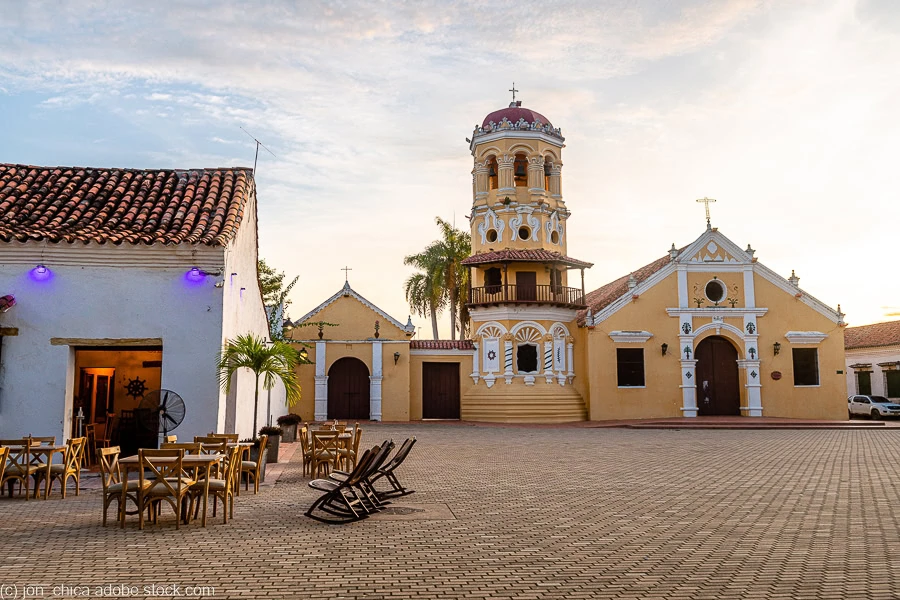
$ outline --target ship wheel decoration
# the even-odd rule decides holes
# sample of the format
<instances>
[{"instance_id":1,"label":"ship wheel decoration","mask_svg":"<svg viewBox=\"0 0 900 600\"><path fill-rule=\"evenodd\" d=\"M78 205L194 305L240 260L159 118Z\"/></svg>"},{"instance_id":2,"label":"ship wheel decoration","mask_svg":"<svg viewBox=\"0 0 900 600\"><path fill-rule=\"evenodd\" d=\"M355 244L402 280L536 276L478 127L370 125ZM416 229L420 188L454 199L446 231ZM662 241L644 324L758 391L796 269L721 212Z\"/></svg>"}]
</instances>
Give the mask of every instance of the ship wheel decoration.
<instances>
[{"instance_id":1,"label":"ship wheel decoration","mask_svg":"<svg viewBox=\"0 0 900 600\"><path fill-rule=\"evenodd\" d=\"M496 359L497 355L495 351L494 350L490 350L487 354L487 356L489 360L492 360Z\"/></svg>"},{"instance_id":2,"label":"ship wheel decoration","mask_svg":"<svg viewBox=\"0 0 900 600\"><path fill-rule=\"evenodd\" d=\"M146 390L146 381L136 377L135 379L129 380L127 386L126 384L127 395L134 397L134 398L143 397Z\"/></svg>"}]
</instances>

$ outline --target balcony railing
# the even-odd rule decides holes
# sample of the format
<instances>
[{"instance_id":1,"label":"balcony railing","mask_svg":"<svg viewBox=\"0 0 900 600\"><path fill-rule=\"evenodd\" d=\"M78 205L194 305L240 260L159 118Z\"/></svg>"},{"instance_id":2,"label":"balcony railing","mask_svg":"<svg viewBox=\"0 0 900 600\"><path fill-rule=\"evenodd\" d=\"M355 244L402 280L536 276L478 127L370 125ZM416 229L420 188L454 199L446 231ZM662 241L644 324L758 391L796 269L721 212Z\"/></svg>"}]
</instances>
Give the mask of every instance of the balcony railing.
<instances>
[{"instance_id":1,"label":"balcony railing","mask_svg":"<svg viewBox=\"0 0 900 600\"><path fill-rule=\"evenodd\" d=\"M516 303L551 304L577 308L585 308L581 289L552 285L533 285L527 286L511 284L511 285L497 285L471 288L468 304L473 306L488 305L496 305L506 303Z\"/></svg>"}]
</instances>

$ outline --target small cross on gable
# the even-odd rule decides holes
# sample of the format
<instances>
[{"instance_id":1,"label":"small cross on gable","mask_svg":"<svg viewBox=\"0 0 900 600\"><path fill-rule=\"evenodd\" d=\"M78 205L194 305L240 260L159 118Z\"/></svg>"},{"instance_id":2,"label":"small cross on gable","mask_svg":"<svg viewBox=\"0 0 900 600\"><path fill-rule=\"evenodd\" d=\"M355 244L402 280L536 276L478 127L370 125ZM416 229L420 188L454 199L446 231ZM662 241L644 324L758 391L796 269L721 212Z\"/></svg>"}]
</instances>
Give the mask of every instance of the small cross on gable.
<instances>
[{"instance_id":1,"label":"small cross on gable","mask_svg":"<svg viewBox=\"0 0 900 600\"><path fill-rule=\"evenodd\" d=\"M345 283L348 282L348 274L349 270L353 270L347 266L343 267L345 268L339 269L345 271Z\"/></svg>"},{"instance_id":2,"label":"small cross on gable","mask_svg":"<svg viewBox=\"0 0 900 600\"><path fill-rule=\"evenodd\" d=\"M706 197L696 200L697 203L704 203L705 205L706 220L707 224L707 229L711 229L711 224L709 204L717 202L715 201L717 200Z\"/></svg>"}]
</instances>

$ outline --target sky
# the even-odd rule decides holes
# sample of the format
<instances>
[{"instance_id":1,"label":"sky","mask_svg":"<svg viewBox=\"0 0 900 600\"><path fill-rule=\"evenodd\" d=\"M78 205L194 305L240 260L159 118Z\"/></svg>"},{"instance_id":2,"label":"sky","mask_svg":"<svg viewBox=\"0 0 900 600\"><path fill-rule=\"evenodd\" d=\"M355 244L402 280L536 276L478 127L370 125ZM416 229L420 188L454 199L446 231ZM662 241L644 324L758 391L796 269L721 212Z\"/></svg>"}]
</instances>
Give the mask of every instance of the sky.
<instances>
[{"instance_id":1,"label":"sky","mask_svg":"<svg viewBox=\"0 0 900 600\"><path fill-rule=\"evenodd\" d=\"M437 215L465 229L472 201L471 156L465 139L488 113L508 105L513 81L523 105L547 116L564 134L562 192L572 214L567 231L569 256L595 263L585 276L589 291L663 256L671 245L687 245L706 230L701 196L713 197L712 224L741 247L751 244L759 261L786 277L795 269L803 289L832 307L840 303L850 326L900 318L900 278L897 267L900 113L900 4L892 0L529 1L311 2L167 1L139 2L0 0L0 162L91 167L182 168L253 166L256 144L242 128L263 142L257 172L260 255L278 269L299 278L288 314L297 319L341 288L347 265L352 288L402 322L408 317L402 282L413 272L402 261L438 237ZM430 338L429 320L413 315L422 337ZM442 335L449 334L449 316L443 315Z\"/></svg>"}]
</instances>

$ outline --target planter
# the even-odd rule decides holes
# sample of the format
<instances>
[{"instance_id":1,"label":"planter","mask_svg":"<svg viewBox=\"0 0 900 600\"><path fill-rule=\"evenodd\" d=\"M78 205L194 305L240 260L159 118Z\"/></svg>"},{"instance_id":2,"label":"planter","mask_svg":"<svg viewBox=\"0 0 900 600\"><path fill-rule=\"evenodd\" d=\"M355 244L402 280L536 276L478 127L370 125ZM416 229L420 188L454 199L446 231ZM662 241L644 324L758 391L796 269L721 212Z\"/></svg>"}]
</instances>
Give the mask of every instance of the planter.
<instances>
[{"instance_id":1,"label":"planter","mask_svg":"<svg viewBox=\"0 0 900 600\"><path fill-rule=\"evenodd\" d=\"M282 441L286 443L291 443L296 442L297 424L289 424L281 425L283 432L282 436Z\"/></svg>"},{"instance_id":2,"label":"planter","mask_svg":"<svg viewBox=\"0 0 900 600\"><path fill-rule=\"evenodd\" d=\"M267 462L274 464L278 463L278 455L281 435L269 435L267 443Z\"/></svg>"},{"instance_id":3,"label":"planter","mask_svg":"<svg viewBox=\"0 0 900 600\"><path fill-rule=\"evenodd\" d=\"M261 475L260 479L261 483L265 481L267 458L268 453L263 455L262 462L260 468ZM255 446L250 448L250 456L249 460L254 463L258 461L259 455L259 446Z\"/></svg>"}]
</instances>

